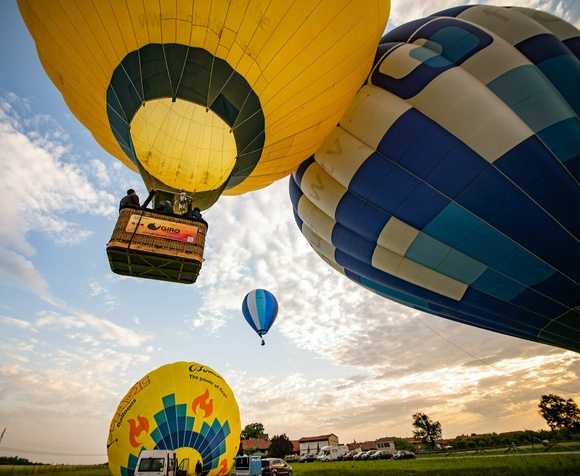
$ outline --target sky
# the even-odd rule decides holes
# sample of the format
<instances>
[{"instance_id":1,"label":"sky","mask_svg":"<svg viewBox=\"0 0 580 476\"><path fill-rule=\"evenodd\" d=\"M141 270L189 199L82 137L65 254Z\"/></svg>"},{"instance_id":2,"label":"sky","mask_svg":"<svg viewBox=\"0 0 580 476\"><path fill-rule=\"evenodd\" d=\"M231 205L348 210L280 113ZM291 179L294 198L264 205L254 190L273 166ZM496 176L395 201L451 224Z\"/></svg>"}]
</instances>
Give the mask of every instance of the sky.
<instances>
[{"instance_id":1,"label":"sky","mask_svg":"<svg viewBox=\"0 0 580 476\"><path fill-rule=\"evenodd\" d=\"M44 463L105 463L108 426L120 401L134 383L151 370L176 361L200 362L221 373L232 389L240 408L242 426L260 421L270 437L284 433L291 439L333 433L344 443L413 435L412 414L422 412L441 423L444 439L462 434L549 429L537 412L540 396L552 393L580 402L580 354L473 328L407 308L362 289L324 263L310 247L294 221L286 177L268 188L236 197L223 197L203 215L209 224L204 263L196 285L184 285L122 277L111 273L105 249L118 215L118 201L131 186L144 199L147 193L140 178L103 150L67 108L61 96L40 65L33 42L19 14L15 0L0 0L0 319L0 431L7 429L0 443L0 456L17 456ZM280 311L263 347L240 313L243 297L254 288L266 288L278 297ZM440 0L392 0L388 29L442 9L471 2ZM576 0L497 0L492 4L526 6L551 12L580 27L580 3Z\"/></svg>"}]
</instances>

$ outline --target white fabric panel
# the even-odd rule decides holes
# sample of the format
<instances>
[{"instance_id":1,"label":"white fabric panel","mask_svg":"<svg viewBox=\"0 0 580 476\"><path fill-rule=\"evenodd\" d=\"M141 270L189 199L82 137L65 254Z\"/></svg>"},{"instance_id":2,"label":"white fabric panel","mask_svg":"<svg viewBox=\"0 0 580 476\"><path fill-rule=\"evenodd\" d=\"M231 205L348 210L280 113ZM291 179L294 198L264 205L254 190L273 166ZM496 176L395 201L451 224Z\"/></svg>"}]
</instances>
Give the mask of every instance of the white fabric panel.
<instances>
[{"instance_id":1,"label":"white fabric panel","mask_svg":"<svg viewBox=\"0 0 580 476\"><path fill-rule=\"evenodd\" d=\"M439 124L491 163L532 135L533 133L510 108L494 94L468 73L460 68L454 68L443 73L428 84L416 97L409 100L416 108Z\"/></svg>"},{"instance_id":2,"label":"white fabric panel","mask_svg":"<svg viewBox=\"0 0 580 476\"><path fill-rule=\"evenodd\" d=\"M404 256L411 245L420 232L420 231L395 217L391 217L381 232L377 240L377 245L381 246L398 254Z\"/></svg>"},{"instance_id":3,"label":"white fabric panel","mask_svg":"<svg viewBox=\"0 0 580 476\"><path fill-rule=\"evenodd\" d=\"M328 215L334 219L337 206L345 193L346 189L323 170L317 163L313 163L306 171L303 175L301 182L301 191L307 196L309 200Z\"/></svg>"},{"instance_id":4,"label":"white fabric panel","mask_svg":"<svg viewBox=\"0 0 580 476\"><path fill-rule=\"evenodd\" d=\"M340 122L340 126L369 147L371 152L376 150L385 133L402 114L411 108L408 103L384 89L371 85L365 85L357 94Z\"/></svg>"},{"instance_id":5,"label":"white fabric panel","mask_svg":"<svg viewBox=\"0 0 580 476\"><path fill-rule=\"evenodd\" d=\"M319 150L315 153L316 163L334 179L347 189L353 176L364 162L375 150L369 147L355 137L337 126L327 138Z\"/></svg>"},{"instance_id":6,"label":"white fabric panel","mask_svg":"<svg viewBox=\"0 0 580 476\"><path fill-rule=\"evenodd\" d=\"M300 218L312 233L311 237L306 235L304 228L302 231L305 236L314 248L314 244L311 238L321 239L331 243L332 232L336 222L335 220L327 215L313 204L306 195L302 195L298 204L298 208L297 212Z\"/></svg>"}]
</instances>

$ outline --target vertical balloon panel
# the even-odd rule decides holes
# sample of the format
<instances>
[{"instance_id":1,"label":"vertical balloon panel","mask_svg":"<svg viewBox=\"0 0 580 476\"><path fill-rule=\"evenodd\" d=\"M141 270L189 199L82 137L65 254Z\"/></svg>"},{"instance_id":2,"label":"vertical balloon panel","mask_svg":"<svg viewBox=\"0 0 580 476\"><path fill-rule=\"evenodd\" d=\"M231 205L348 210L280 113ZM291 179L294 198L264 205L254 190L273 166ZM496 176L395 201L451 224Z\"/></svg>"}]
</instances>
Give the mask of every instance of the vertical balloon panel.
<instances>
[{"instance_id":1,"label":"vertical balloon panel","mask_svg":"<svg viewBox=\"0 0 580 476\"><path fill-rule=\"evenodd\" d=\"M116 476L133 476L139 455L142 450L161 449L175 450L180 461L185 458L189 459L192 468L198 460L202 462L204 475L225 475L229 470L238 451L241 426L238 406L232 391L221 375L205 365L193 362L178 362L163 366L151 372L138 381L121 401L111 422L107 445L110 472Z\"/></svg>"}]
</instances>

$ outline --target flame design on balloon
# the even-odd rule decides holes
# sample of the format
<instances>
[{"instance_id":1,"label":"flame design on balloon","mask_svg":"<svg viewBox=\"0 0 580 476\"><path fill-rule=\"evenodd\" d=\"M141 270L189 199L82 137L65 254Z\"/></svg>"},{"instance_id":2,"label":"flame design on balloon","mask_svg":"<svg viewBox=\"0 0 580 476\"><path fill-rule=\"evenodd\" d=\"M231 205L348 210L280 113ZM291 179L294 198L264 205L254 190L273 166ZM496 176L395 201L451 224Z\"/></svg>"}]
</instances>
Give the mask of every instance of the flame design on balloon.
<instances>
[{"instance_id":1,"label":"flame design on balloon","mask_svg":"<svg viewBox=\"0 0 580 476\"><path fill-rule=\"evenodd\" d=\"M209 399L209 391L207 388L204 393L193 400L192 405L193 414L198 415L197 409L199 408L204 411L204 417L206 418L213 413L213 399Z\"/></svg>"},{"instance_id":2,"label":"flame design on balloon","mask_svg":"<svg viewBox=\"0 0 580 476\"><path fill-rule=\"evenodd\" d=\"M139 415L137 417L138 423L135 422L135 419L129 419L128 421L130 428L129 439L131 446L135 448L139 447L142 443L136 440L139 435L144 432L147 434L149 430L149 423L148 419Z\"/></svg>"}]
</instances>

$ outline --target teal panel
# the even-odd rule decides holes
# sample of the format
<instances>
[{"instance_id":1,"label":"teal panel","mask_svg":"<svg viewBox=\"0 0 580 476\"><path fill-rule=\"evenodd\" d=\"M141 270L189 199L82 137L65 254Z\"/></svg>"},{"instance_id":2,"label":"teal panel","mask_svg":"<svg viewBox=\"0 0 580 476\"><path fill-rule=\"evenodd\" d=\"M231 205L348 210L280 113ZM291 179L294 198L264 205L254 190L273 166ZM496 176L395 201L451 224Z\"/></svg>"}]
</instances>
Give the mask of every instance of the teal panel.
<instances>
[{"instance_id":1,"label":"teal panel","mask_svg":"<svg viewBox=\"0 0 580 476\"><path fill-rule=\"evenodd\" d=\"M514 252L518 245L504 235L500 233L490 225L483 223L476 231L463 242L457 245L456 249L489 266L491 266L507 258L510 254Z\"/></svg>"},{"instance_id":2,"label":"teal panel","mask_svg":"<svg viewBox=\"0 0 580 476\"><path fill-rule=\"evenodd\" d=\"M479 39L474 35L465 29L452 26L443 28L431 36L427 44L435 43L443 48L441 55L448 59L452 63L457 64L466 55L479 46ZM441 48L437 46L429 46L436 51ZM427 63L432 66L431 62Z\"/></svg>"},{"instance_id":3,"label":"teal panel","mask_svg":"<svg viewBox=\"0 0 580 476\"><path fill-rule=\"evenodd\" d=\"M452 249L451 247L421 232L415 239L406 252L405 257L410 259L431 269L437 269Z\"/></svg>"},{"instance_id":4,"label":"teal panel","mask_svg":"<svg viewBox=\"0 0 580 476\"><path fill-rule=\"evenodd\" d=\"M541 282L556 273L555 269L545 263L524 249L519 246L514 252L501 262L494 266L494 269L503 274L526 286L532 286Z\"/></svg>"},{"instance_id":5,"label":"teal panel","mask_svg":"<svg viewBox=\"0 0 580 476\"><path fill-rule=\"evenodd\" d=\"M565 102L562 97L546 78L534 65L524 65L508 71L491 82L487 86L500 98L535 132L543 129L546 125L556 123L572 116L572 112L570 108Z\"/></svg>"},{"instance_id":6,"label":"teal panel","mask_svg":"<svg viewBox=\"0 0 580 476\"><path fill-rule=\"evenodd\" d=\"M484 224L483 221L454 202L451 202L428 224L422 229L425 233L453 247L455 247L465 240Z\"/></svg>"},{"instance_id":7,"label":"teal panel","mask_svg":"<svg viewBox=\"0 0 580 476\"><path fill-rule=\"evenodd\" d=\"M578 151L580 151L580 123L577 117L573 117L552 125L538 132L537 135L542 141L561 162L565 162L578 156Z\"/></svg>"},{"instance_id":8,"label":"teal panel","mask_svg":"<svg viewBox=\"0 0 580 476\"><path fill-rule=\"evenodd\" d=\"M461 282L469 285L477 279L486 271L487 267L481 263L471 258L456 250L452 250L450 254L446 257L437 269L437 271Z\"/></svg>"},{"instance_id":9,"label":"teal panel","mask_svg":"<svg viewBox=\"0 0 580 476\"><path fill-rule=\"evenodd\" d=\"M510 301L526 290L526 287L508 278L493 270L488 269L470 286L475 289L476 289L496 298L506 301Z\"/></svg>"}]
</instances>

